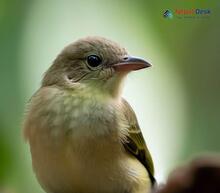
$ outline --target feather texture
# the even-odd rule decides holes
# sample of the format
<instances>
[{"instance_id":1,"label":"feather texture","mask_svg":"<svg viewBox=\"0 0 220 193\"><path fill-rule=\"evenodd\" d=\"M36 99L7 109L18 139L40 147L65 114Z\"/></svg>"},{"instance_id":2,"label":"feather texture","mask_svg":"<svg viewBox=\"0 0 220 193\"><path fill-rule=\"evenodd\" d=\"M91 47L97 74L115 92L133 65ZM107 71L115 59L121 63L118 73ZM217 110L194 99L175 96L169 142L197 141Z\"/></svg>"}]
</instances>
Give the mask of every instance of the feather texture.
<instances>
[{"instance_id":1,"label":"feather texture","mask_svg":"<svg viewBox=\"0 0 220 193\"><path fill-rule=\"evenodd\" d=\"M123 144L126 150L134 156L144 165L148 172L151 180L151 181L153 185L156 181L154 177L154 167L151 155L147 147L141 131L135 114L132 108L129 104L125 99L122 100L123 106L123 111L126 118L129 124L128 133L127 139Z\"/></svg>"}]
</instances>

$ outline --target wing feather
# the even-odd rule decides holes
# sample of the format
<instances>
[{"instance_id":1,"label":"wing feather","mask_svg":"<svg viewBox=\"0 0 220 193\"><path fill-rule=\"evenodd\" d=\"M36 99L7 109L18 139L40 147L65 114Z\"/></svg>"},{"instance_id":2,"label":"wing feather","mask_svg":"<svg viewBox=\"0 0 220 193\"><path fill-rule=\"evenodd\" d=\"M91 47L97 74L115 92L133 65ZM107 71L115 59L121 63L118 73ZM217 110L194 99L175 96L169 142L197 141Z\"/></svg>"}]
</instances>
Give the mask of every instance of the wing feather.
<instances>
[{"instance_id":1,"label":"wing feather","mask_svg":"<svg viewBox=\"0 0 220 193\"><path fill-rule=\"evenodd\" d=\"M122 100L123 106L123 112L126 119L126 121L128 121L129 126L127 139L123 144L126 150L134 156L144 165L148 172L152 183L153 185L156 181L154 177L154 167L151 155L147 147L141 131L135 114L132 108L125 99Z\"/></svg>"}]
</instances>

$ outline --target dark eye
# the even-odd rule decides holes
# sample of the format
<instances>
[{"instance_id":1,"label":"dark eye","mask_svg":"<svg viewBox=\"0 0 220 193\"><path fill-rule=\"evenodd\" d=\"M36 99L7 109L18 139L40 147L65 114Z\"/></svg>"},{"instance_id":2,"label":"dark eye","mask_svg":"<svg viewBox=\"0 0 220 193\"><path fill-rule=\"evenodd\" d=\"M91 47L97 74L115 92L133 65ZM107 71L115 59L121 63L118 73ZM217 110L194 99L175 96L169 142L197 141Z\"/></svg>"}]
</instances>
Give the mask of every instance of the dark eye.
<instances>
[{"instance_id":1,"label":"dark eye","mask_svg":"<svg viewBox=\"0 0 220 193\"><path fill-rule=\"evenodd\" d=\"M96 55L89 55L87 58L87 62L90 67L96 67L100 65L102 61L100 57Z\"/></svg>"}]
</instances>

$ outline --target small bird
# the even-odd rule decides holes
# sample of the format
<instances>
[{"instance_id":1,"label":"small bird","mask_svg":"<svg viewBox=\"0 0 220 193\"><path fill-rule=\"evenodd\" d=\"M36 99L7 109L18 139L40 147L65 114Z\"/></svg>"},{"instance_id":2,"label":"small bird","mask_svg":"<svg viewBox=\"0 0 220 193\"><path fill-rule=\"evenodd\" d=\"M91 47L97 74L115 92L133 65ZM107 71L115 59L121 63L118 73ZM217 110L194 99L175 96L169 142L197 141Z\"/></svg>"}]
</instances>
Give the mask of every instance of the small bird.
<instances>
[{"instance_id":1,"label":"small bird","mask_svg":"<svg viewBox=\"0 0 220 193\"><path fill-rule=\"evenodd\" d=\"M100 37L88 37L78 40L64 48L44 75L41 86L31 99L28 105L24 123L24 133L25 139L29 142L32 159L32 163L34 171L39 182L44 190L49 193L149 193L155 182L153 162L150 153L147 148L136 117L134 112L129 104L121 95L123 85L123 81L128 73L132 71L150 67L151 65L143 59L129 55L125 49L113 41Z\"/></svg>"}]
</instances>

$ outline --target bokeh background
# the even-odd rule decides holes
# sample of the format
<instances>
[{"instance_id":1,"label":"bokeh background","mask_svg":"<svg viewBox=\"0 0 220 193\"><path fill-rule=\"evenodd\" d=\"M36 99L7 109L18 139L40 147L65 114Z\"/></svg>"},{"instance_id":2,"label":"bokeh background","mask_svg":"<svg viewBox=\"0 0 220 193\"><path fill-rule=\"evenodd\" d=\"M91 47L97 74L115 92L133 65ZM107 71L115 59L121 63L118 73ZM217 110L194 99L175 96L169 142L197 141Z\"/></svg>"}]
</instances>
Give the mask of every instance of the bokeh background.
<instances>
[{"instance_id":1,"label":"bokeh background","mask_svg":"<svg viewBox=\"0 0 220 193\"><path fill-rule=\"evenodd\" d=\"M156 177L160 183L165 181L170 171L178 165L182 164L193 157L205 153L219 152L220 148L220 3L216 0L211 1L205 0L170 0L164 1L154 0L119 0L84 0L80 1L62 0L0 0L0 113L0 193L44 193L37 182L31 168L31 160L28 146L22 138L22 122L25 105L30 97L39 86L44 71L49 67L56 56L64 46L81 37L93 35L100 35L116 41L128 49L131 54L143 57L153 64L152 68L130 74L127 80L123 95L129 101L136 112L147 143L154 159L156 171ZM211 13L208 17L192 18L178 18L174 15L171 19L162 17L165 10L188 9L193 8L211 9Z\"/></svg>"}]
</instances>

